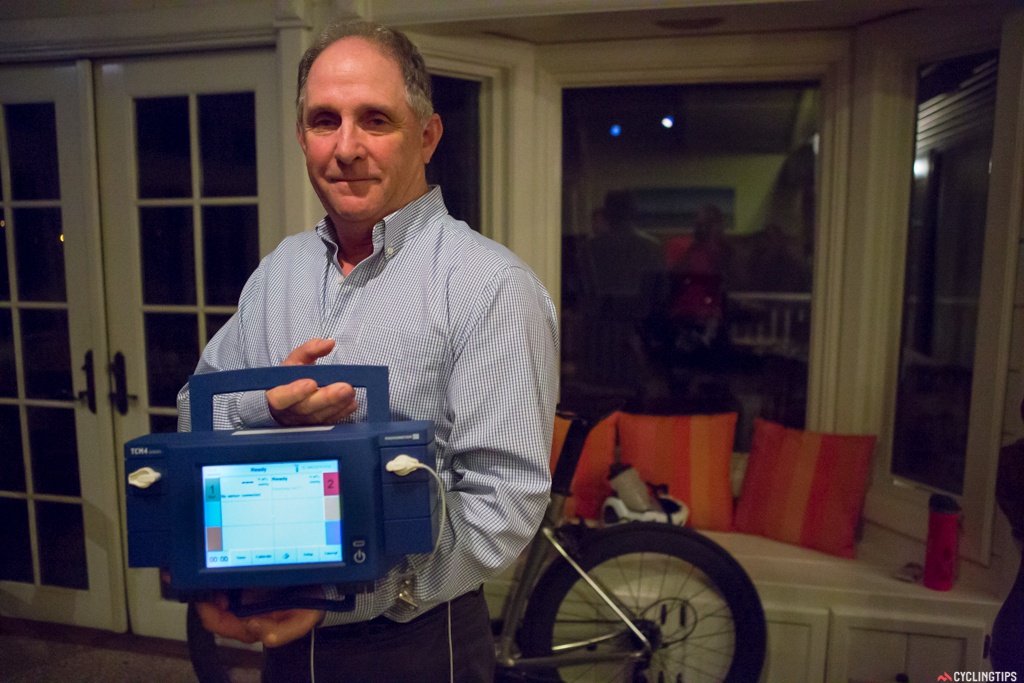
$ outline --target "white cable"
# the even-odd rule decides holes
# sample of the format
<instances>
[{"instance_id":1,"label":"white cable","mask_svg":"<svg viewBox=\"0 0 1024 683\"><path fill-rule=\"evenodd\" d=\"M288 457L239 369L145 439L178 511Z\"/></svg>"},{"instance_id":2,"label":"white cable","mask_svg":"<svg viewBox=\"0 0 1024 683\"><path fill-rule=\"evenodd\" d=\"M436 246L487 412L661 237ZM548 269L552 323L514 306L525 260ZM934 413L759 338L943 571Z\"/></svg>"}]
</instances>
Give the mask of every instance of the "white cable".
<instances>
[{"instance_id":1,"label":"white cable","mask_svg":"<svg viewBox=\"0 0 1024 683\"><path fill-rule=\"evenodd\" d=\"M424 564L429 564L434 558L440 546L447 519L446 495L444 485L436 471L432 468L405 454L400 454L384 465L387 471L396 473L400 476L405 476L418 469L424 469L433 476L437 484L440 498L441 510L440 527L437 542ZM452 627L451 602L450 599L447 603L447 625L450 683L455 683L454 672L454 661ZM410 558L409 562L413 570L397 577L404 578L415 575L423 566L416 567Z\"/></svg>"},{"instance_id":2,"label":"white cable","mask_svg":"<svg viewBox=\"0 0 1024 683\"><path fill-rule=\"evenodd\" d=\"M449 654L450 676L450 683L454 683L454 660L453 649L452 626L451 603L451 599L447 603L448 624L447 622L448 630L448 642Z\"/></svg>"},{"instance_id":3,"label":"white cable","mask_svg":"<svg viewBox=\"0 0 1024 683\"><path fill-rule=\"evenodd\" d=\"M315 683L315 670L314 661L315 663L314 654L315 640L316 626L314 625L311 631L310 656L310 683Z\"/></svg>"},{"instance_id":4,"label":"white cable","mask_svg":"<svg viewBox=\"0 0 1024 683\"><path fill-rule=\"evenodd\" d=\"M447 519L446 492L442 481L436 471L427 465L422 463L415 458L405 454L401 454L385 464L386 471L395 473L403 477L418 469L424 469L434 478L437 484L440 499L441 511L440 525L437 542L422 566L416 567L410 558L409 563L412 567L411 571L399 575L395 578L406 578L413 575L433 560L440 546Z\"/></svg>"}]
</instances>

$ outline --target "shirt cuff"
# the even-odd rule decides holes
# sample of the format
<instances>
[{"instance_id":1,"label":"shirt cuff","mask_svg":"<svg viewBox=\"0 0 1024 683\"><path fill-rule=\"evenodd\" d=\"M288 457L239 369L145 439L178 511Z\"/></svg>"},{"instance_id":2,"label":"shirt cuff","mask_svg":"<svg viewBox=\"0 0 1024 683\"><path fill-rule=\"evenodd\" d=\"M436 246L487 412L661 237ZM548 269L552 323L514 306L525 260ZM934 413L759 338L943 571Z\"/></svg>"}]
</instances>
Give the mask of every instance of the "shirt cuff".
<instances>
[{"instance_id":1,"label":"shirt cuff","mask_svg":"<svg viewBox=\"0 0 1024 683\"><path fill-rule=\"evenodd\" d=\"M243 428L257 428L278 426L272 415L264 391L248 391L242 393L239 399L239 415Z\"/></svg>"},{"instance_id":2,"label":"shirt cuff","mask_svg":"<svg viewBox=\"0 0 1024 683\"><path fill-rule=\"evenodd\" d=\"M357 594L352 598L356 601L353 609L344 611L326 610L319 627L329 627L358 622L367 621L376 616L371 614L371 598L366 594ZM322 586L325 600L340 601L346 596L339 591L336 585L328 584Z\"/></svg>"},{"instance_id":3,"label":"shirt cuff","mask_svg":"<svg viewBox=\"0 0 1024 683\"><path fill-rule=\"evenodd\" d=\"M344 612L330 611L326 611L323 619L320 625L322 627L327 627L339 625L345 623ZM342 598L335 585L323 585L324 595L327 600L338 600Z\"/></svg>"}]
</instances>

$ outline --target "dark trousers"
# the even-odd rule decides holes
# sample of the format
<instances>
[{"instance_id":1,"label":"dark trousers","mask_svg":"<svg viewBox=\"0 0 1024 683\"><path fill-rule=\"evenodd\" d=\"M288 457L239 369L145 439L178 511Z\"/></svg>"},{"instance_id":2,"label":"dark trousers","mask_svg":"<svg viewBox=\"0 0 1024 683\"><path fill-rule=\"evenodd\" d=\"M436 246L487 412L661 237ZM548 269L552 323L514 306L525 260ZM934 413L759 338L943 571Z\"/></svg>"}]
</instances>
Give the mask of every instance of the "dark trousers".
<instances>
[{"instance_id":1,"label":"dark trousers","mask_svg":"<svg viewBox=\"0 0 1024 683\"><path fill-rule=\"evenodd\" d=\"M453 680L457 683L493 683L495 667L495 652L486 602L481 588L451 600L451 647L454 676L450 674L448 602L441 604L407 623L394 622L384 617L361 623L317 629L314 635L315 683L443 683ZM285 646L264 649L263 683L310 683L310 637L306 636Z\"/></svg>"}]
</instances>

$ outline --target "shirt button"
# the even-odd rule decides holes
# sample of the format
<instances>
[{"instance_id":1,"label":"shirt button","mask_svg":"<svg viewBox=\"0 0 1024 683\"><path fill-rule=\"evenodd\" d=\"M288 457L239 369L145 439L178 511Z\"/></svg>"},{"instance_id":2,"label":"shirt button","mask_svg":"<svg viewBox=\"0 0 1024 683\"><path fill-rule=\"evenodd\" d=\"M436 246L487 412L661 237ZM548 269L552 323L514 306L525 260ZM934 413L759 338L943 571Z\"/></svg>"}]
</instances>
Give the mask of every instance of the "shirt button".
<instances>
[{"instance_id":1,"label":"shirt button","mask_svg":"<svg viewBox=\"0 0 1024 683\"><path fill-rule=\"evenodd\" d=\"M394 252L394 248L390 246L386 248L386 254L389 258L390 257L392 256Z\"/></svg>"}]
</instances>

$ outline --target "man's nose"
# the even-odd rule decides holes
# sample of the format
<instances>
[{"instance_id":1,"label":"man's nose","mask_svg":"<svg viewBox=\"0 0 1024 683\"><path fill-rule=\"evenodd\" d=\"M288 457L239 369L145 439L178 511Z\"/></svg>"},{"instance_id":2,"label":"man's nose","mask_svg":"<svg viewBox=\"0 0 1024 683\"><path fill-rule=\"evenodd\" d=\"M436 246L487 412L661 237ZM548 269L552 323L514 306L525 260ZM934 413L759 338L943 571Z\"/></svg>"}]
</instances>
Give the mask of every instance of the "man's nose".
<instances>
[{"instance_id":1,"label":"man's nose","mask_svg":"<svg viewBox=\"0 0 1024 683\"><path fill-rule=\"evenodd\" d=\"M335 145L334 154L339 163L348 164L365 156L365 148L363 138L363 134L359 127L351 124L343 125L338 130Z\"/></svg>"}]
</instances>

